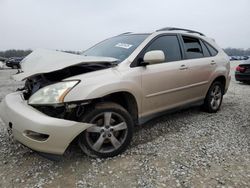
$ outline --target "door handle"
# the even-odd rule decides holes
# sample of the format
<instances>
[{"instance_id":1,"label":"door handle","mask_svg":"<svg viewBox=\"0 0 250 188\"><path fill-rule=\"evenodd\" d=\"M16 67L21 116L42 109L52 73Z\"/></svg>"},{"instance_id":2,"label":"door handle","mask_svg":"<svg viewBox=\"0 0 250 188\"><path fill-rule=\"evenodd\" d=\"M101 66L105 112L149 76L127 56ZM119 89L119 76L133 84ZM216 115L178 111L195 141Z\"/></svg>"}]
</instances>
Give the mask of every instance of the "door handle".
<instances>
[{"instance_id":1,"label":"door handle","mask_svg":"<svg viewBox=\"0 0 250 188\"><path fill-rule=\"evenodd\" d=\"M189 68L187 66L183 64L184 65L181 65L179 69L181 70L185 70Z\"/></svg>"},{"instance_id":2,"label":"door handle","mask_svg":"<svg viewBox=\"0 0 250 188\"><path fill-rule=\"evenodd\" d=\"M213 65L217 64L216 63L213 59L210 64Z\"/></svg>"}]
</instances>

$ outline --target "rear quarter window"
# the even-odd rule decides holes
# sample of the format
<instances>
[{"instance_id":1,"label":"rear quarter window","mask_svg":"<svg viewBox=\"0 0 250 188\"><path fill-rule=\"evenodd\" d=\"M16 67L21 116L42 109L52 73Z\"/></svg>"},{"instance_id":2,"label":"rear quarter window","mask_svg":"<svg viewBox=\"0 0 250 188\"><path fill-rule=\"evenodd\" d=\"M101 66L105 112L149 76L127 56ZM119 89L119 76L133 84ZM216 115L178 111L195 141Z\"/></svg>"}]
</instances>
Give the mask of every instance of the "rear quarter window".
<instances>
[{"instance_id":1,"label":"rear quarter window","mask_svg":"<svg viewBox=\"0 0 250 188\"><path fill-rule=\"evenodd\" d=\"M208 44L210 43L204 42L205 46L207 47L209 51L211 56L215 56L219 53L218 52L214 47L211 46L213 45Z\"/></svg>"},{"instance_id":2,"label":"rear quarter window","mask_svg":"<svg viewBox=\"0 0 250 188\"><path fill-rule=\"evenodd\" d=\"M211 55L208 49L205 45L203 41L200 41L202 46L204 57L210 57Z\"/></svg>"}]
</instances>

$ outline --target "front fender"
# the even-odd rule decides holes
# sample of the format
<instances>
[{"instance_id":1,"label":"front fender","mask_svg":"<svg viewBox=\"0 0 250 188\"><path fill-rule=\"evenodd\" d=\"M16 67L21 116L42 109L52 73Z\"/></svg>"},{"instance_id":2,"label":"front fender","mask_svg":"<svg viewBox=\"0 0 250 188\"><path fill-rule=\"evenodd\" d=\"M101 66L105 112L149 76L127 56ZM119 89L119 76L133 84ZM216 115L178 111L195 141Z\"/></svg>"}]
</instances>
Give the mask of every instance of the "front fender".
<instances>
[{"instance_id":1,"label":"front fender","mask_svg":"<svg viewBox=\"0 0 250 188\"><path fill-rule=\"evenodd\" d=\"M120 92L127 92L131 94L135 97L137 104L139 113L141 110L141 101L142 95L141 91L140 86L133 82L129 81L120 81L118 82L93 84L87 85L89 84L81 84L76 87L72 90L71 90L69 94L65 97L64 102L68 102L85 100L89 100L99 98L101 98L110 94Z\"/></svg>"}]
</instances>

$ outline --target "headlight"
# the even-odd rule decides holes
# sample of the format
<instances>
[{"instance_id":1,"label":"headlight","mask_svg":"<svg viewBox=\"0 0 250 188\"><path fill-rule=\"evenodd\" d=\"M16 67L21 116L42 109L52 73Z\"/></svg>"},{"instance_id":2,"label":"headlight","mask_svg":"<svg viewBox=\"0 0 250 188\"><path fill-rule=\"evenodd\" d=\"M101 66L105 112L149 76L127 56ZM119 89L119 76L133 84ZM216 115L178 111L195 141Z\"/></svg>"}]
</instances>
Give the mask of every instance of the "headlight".
<instances>
[{"instance_id":1,"label":"headlight","mask_svg":"<svg viewBox=\"0 0 250 188\"><path fill-rule=\"evenodd\" d=\"M39 90L31 96L28 102L30 104L54 104L63 103L64 101L65 96L68 94L71 89L79 83L79 81L64 81L66 82L61 82L44 87Z\"/></svg>"}]
</instances>

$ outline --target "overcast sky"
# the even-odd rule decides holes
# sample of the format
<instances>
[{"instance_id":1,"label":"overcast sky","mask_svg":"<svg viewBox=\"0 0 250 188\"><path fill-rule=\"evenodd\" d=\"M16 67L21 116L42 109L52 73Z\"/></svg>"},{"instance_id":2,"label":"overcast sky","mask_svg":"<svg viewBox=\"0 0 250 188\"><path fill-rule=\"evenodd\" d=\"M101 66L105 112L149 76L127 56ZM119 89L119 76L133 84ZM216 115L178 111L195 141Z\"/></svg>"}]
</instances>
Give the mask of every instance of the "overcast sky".
<instances>
[{"instance_id":1,"label":"overcast sky","mask_svg":"<svg viewBox=\"0 0 250 188\"><path fill-rule=\"evenodd\" d=\"M111 36L128 31L139 32L151 32L157 29L167 26L172 26L193 29L202 32L216 40L218 44L222 47L250 48L250 0L122 0L24 0L0 0L0 50L13 49L33 49L40 48L70 50L84 50L99 41Z\"/></svg>"}]
</instances>

